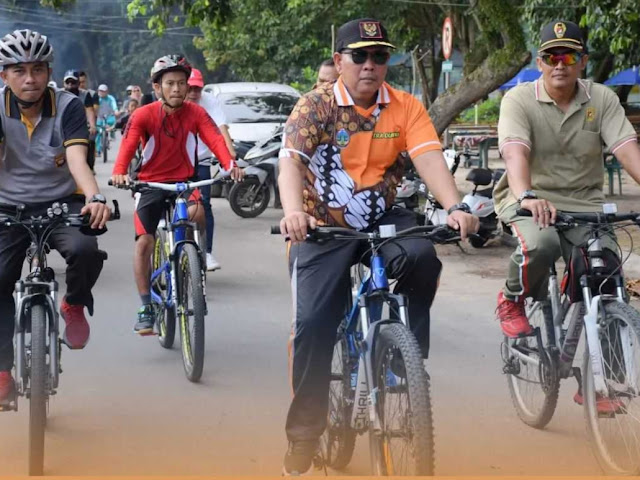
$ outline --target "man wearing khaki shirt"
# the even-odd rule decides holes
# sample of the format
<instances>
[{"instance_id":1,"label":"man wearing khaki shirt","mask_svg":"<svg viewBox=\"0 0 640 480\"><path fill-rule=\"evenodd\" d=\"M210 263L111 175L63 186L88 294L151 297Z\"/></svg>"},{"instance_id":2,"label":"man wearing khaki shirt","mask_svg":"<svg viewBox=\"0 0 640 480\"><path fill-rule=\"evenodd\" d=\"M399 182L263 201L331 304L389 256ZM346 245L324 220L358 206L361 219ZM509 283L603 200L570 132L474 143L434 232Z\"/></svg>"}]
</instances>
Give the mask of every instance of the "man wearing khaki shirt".
<instances>
[{"instance_id":1,"label":"man wearing khaki shirt","mask_svg":"<svg viewBox=\"0 0 640 480\"><path fill-rule=\"evenodd\" d=\"M542 28L537 64L543 75L538 81L520 85L509 92L502 101L498 130L500 151L505 160L507 175L502 178L495 190L496 210L500 218L511 226L520 243L511 257L505 286L498 296L497 313L504 335L514 338L531 333L532 329L525 313L524 302L527 297L539 299L545 297L549 265L563 255L566 261L571 247L551 226L555 221L556 210L575 212L599 211L604 200L603 187L603 150L605 146L613 153L633 179L640 183L640 155L635 132L614 92L608 88L579 78L588 61L586 45L579 27L571 22L555 21ZM575 229L564 234L571 243L583 244L588 233L587 229ZM531 210L533 217L523 217L516 214L518 208ZM605 238L603 247L615 250L614 238ZM582 397L578 394L576 399L580 404Z\"/></svg>"}]
</instances>

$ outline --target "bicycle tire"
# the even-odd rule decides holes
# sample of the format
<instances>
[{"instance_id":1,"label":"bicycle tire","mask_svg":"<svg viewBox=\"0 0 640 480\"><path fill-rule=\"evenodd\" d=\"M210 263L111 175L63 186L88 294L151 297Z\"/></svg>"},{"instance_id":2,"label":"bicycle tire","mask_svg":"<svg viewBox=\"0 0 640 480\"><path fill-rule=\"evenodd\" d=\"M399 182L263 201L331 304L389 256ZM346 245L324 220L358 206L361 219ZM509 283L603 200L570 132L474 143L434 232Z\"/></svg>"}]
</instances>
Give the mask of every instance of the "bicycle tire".
<instances>
[{"instance_id":1,"label":"bicycle tire","mask_svg":"<svg viewBox=\"0 0 640 480\"><path fill-rule=\"evenodd\" d=\"M535 337L527 337L516 340L523 351L528 350L532 356L540 362L540 367L529 365L512 357L508 358L512 368L517 368L518 373L510 373L504 366L511 399L517 414L523 423L537 429L543 429L551 420L555 412L558 400L560 381L555 362L546 347L547 340L546 329L552 327L553 323L550 305L546 302L535 302L527 312L527 316L531 325L535 327L540 327L545 350L545 354L543 358L538 351L537 341ZM525 399L536 393L542 393L540 400ZM505 339L504 348L509 339ZM503 351L503 360L507 357ZM533 315L539 311L541 315ZM531 372L526 374L522 371ZM536 383L541 387L536 387Z\"/></svg>"},{"instance_id":2,"label":"bicycle tire","mask_svg":"<svg viewBox=\"0 0 640 480\"><path fill-rule=\"evenodd\" d=\"M46 422L48 369L47 364L47 318L45 306L40 304L31 305L31 336L30 377L29 381L30 391L29 428L29 466L28 470L30 476L42 476L44 467L45 428Z\"/></svg>"},{"instance_id":3,"label":"bicycle tire","mask_svg":"<svg viewBox=\"0 0 640 480\"><path fill-rule=\"evenodd\" d=\"M166 303L168 292L167 287L171 281L170 274L165 273L159 276L151 287L156 289L156 293L162 297L163 301L162 305L154 304L157 326L158 324L158 340L161 346L166 349L171 349L175 341L176 325L175 308L167 308ZM168 258L166 239L166 235L163 229L158 229L156 232L154 248L152 259L152 271L156 271L160 266L164 264Z\"/></svg>"},{"instance_id":4,"label":"bicycle tire","mask_svg":"<svg viewBox=\"0 0 640 480\"><path fill-rule=\"evenodd\" d=\"M110 140L109 135L110 135L105 128L103 135L103 144L102 148L103 158L103 163L107 163L108 159L108 152Z\"/></svg>"},{"instance_id":5,"label":"bicycle tire","mask_svg":"<svg viewBox=\"0 0 640 480\"><path fill-rule=\"evenodd\" d=\"M205 327L204 322L206 305L205 304L201 256L193 244L185 244L180 248L179 263L179 296L180 306L179 311L181 334L182 355L185 373L188 379L194 383L199 381L203 372L205 340Z\"/></svg>"},{"instance_id":6,"label":"bicycle tire","mask_svg":"<svg viewBox=\"0 0 640 480\"><path fill-rule=\"evenodd\" d=\"M621 323L626 323L631 344L637 346L633 361L629 362L636 367L640 367L640 313L630 306L620 302L609 302L604 305L605 316L604 321L606 326L600 328L600 343L603 350L604 375L609 387L610 397L624 405L619 412L605 417L598 415L594 381L588 346L585 352L583 363L583 392L586 426L592 450L602 470L609 475L640 475L640 392L635 392L634 396L630 395L618 396L613 392L622 392L613 388L613 384L628 385L628 372L627 359L622 350ZM624 436L624 431L631 431L633 443L631 450ZM634 382L637 387L640 383L640 369L635 368ZM611 345L611 333L619 343ZM615 427L611 435L607 432L609 426ZM617 458L621 450L626 460ZM629 423L629 428L621 427L624 422ZM605 343L608 337L610 342Z\"/></svg>"},{"instance_id":7,"label":"bicycle tire","mask_svg":"<svg viewBox=\"0 0 640 480\"><path fill-rule=\"evenodd\" d=\"M376 347L374 359L374 388L378 388L378 396L376 406L381 423L382 431L379 436L370 428L370 446L373 470L375 475L402 476L429 476L434 474L435 466L435 457L433 419L430 391L430 380L424 368L421 350L413 334L403 324L394 323L383 325L376 340ZM392 394L400 395L404 393L407 399L401 426L410 428L409 432L398 433L398 429L393 427L394 416L386 414L386 409L396 397L391 397ZM412 448L408 455L394 455L394 440L411 440ZM412 455L408 465L403 469L398 460ZM403 371L394 373L392 369Z\"/></svg>"},{"instance_id":8,"label":"bicycle tire","mask_svg":"<svg viewBox=\"0 0 640 480\"><path fill-rule=\"evenodd\" d=\"M351 428L351 417L355 392L351 382L351 376L354 366L349 354L347 339L343 332L339 332L334 347L331 370L331 376L329 390L329 406L327 418L327 425L322 440L324 465L337 470L345 468L351 460L354 450L357 432Z\"/></svg>"}]
</instances>

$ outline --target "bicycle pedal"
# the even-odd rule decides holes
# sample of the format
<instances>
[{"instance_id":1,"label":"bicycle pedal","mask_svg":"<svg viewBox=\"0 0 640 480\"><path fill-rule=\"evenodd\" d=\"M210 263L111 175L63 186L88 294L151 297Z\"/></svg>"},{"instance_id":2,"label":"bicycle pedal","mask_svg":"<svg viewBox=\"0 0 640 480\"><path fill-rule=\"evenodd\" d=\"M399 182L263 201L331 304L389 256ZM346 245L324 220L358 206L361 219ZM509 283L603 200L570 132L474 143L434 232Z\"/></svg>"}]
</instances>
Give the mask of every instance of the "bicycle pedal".
<instances>
[{"instance_id":1,"label":"bicycle pedal","mask_svg":"<svg viewBox=\"0 0 640 480\"><path fill-rule=\"evenodd\" d=\"M153 330L145 330L141 331L134 332L136 333L140 336L142 337L153 336L157 336L158 334Z\"/></svg>"}]
</instances>

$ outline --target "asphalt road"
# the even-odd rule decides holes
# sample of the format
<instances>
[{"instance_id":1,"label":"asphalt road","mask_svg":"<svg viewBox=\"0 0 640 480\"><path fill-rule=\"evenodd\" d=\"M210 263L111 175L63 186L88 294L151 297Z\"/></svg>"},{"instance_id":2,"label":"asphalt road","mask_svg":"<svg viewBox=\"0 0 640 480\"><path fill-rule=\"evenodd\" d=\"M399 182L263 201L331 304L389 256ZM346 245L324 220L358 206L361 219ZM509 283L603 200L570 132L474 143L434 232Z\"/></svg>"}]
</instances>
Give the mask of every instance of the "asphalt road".
<instances>
[{"instance_id":1,"label":"asphalt road","mask_svg":"<svg viewBox=\"0 0 640 480\"><path fill-rule=\"evenodd\" d=\"M190 384L184 377L179 349L163 350L154 337L140 338L131 331L139 303L132 275L133 244L132 201L128 193L105 187L112 163L97 165L97 177L107 197L119 199L124 219L109 224L109 231L99 242L110 255L95 291L97 313L91 320L92 340L84 351L63 351L63 372L59 394L52 400L46 447L46 474L60 475L279 475L286 444L283 426L290 396L287 379L286 342L292 313L283 240L269 235L269 226L278 222L281 211L270 208L258 219L246 220L234 216L225 199L213 199L216 218L215 253L224 268L208 276L209 314L207 324L205 369L201 384ZM599 471L589 449L581 409L572 403L575 381L564 382L556 416L545 431L534 430L519 422L511 405L499 355L500 334L494 315L496 293L500 287L508 250L497 246L464 254L454 247L440 250L445 267L437 300L433 309L431 375L436 431L437 475L599 475ZM22 475L26 472L28 401L22 400L19 413L0 414L0 475ZM367 440L363 437L347 474L369 475ZM49 257L61 281L65 267L55 252Z\"/></svg>"}]
</instances>

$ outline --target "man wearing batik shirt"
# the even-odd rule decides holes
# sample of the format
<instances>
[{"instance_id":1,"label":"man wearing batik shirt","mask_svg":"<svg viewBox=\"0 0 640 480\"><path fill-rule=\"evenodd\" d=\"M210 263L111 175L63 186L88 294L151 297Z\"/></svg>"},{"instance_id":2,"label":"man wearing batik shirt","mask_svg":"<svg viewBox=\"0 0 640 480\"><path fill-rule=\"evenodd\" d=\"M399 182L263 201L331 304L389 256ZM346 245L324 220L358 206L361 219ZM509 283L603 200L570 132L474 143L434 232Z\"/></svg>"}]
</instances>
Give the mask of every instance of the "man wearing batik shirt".
<instances>
[{"instance_id":1,"label":"man wearing batik shirt","mask_svg":"<svg viewBox=\"0 0 640 480\"><path fill-rule=\"evenodd\" d=\"M301 98L287 121L280 158L279 184L284 213L280 229L291 241L289 263L294 297L294 319L291 350L293 398L286 425L289 447L284 462L284 474L302 474L308 470L326 424L330 366L337 328L346 308L350 266L361 258L363 246L356 242L327 241L321 244L304 242L307 229L317 225L340 226L371 232L380 225L394 224L399 231L417 224L416 215L410 211L393 207L397 184L401 181L407 153L432 193L449 212L448 225L460 230L462 237L477 230L478 221L460 201L457 189L443 157L440 142L428 115L421 103L409 94L394 89L384 82L392 45L382 24L376 20L362 19L346 23L338 31L334 60L340 76L334 84L323 84ZM436 289L441 266L433 246L427 239L398 239L381 248L382 255L388 259L388 273L398 280L396 291L408 296L410 324L426 358L429 344L429 311ZM409 261L401 261L405 251Z\"/></svg>"}]
</instances>

